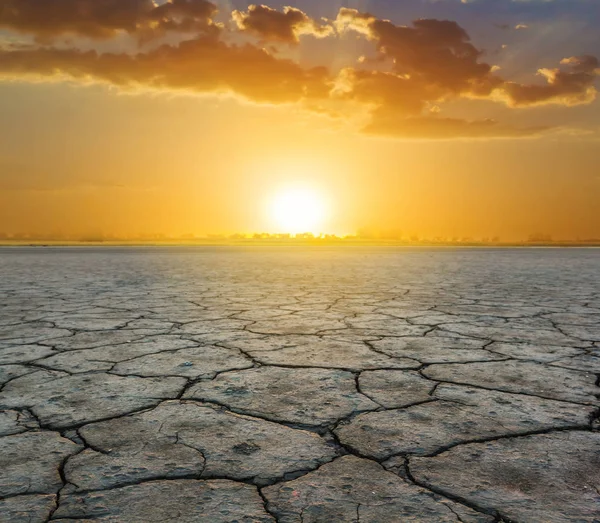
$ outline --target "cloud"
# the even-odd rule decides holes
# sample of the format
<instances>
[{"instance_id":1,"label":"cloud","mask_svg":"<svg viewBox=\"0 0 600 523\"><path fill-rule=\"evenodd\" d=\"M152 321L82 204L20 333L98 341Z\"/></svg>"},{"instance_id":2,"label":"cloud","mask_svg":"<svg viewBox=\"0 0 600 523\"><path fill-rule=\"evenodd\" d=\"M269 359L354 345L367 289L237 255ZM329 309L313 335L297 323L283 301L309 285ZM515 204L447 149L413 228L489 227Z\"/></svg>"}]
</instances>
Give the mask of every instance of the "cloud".
<instances>
[{"instance_id":1,"label":"cloud","mask_svg":"<svg viewBox=\"0 0 600 523\"><path fill-rule=\"evenodd\" d=\"M479 138L485 139L496 138L518 138L538 136L550 129L546 127L540 127L520 128L504 125L494 120L482 120L472 121L450 118L442 118L434 116L414 117L404 119L388 118L384 115L380 115L372 120L362 131L368 134L417 139L438 139Z\"/></svg>"},{"instance_id":2,"label":"cloud","mask_svg":"<svg viewBox=\"0 0 600 523\"><path fill-rule=\"evenodd\" d=\"M600 63L596 57L584 56L566 58L561 61L561 65L568 66L569 70L553 69L539 69L538 74L545 78L547 83L542 85L507 82L503 85L502 91L509 105L513 107L521 107L552 104L571 106L593 103L597 95L597 91L594 86L595 81L600 73Z\"/></svg>"},{"instance_id":3,"label":"cloud","mask_svg":"<svg viewBox=\"0 0 600 523\"><path fill-rule=\"evenodd\" d=\"M552 69L541 69L537 72L546 79L547 84L521 84L505 80L494 74L500 69L481 61L482 53L472 44L466 31L453 21L425 19L415 20L412 26L397 26L390 22L353 9L341 8L335 24L339 31L356 31L374 42L380 56L392 60L393 74L399 76L397 80L388 79L380 83L384 90L376 95L394 110L399 100L402 109L407 109L407 101L415 102L413 109L423 107L423 97L402 97L386 94L387 89L392 82L403 92L418 93L421 89L425 98L432 101L461 97L484 98L504 101L511 107L557 104L568 106L590 103L595 100L597 93L594 84L599 72L599 60L592 56L571 57L560 62L570 70Z\"/></svg>"},{"instance_id":4,"label":"cloud","mask_svg":"<svg viewBox=\"0 0 600 523\"><path fill-rule=\"evenodd\" d=\"M289 44L298 44L300 35L311 35L320 39L333 34L333 27L327 24L321 26L299 9L291 7L284 7L282 12L264 5L250 5L247 12L235 10L231 14L239 30L259 36L261 40L281 42Z\"/></svg>"},{"instance_id":5,"label":"cloud","mask_svg":"<svg viewBox=\"0 0 600 523\"><path fill-rule=\"evenodd\" d=\"M599 72L599 62L594 56L567 57L557 69L540 69L539 74L546 82L526 84L509 81L498 75L500 68L487 63L464 29L454 21L420 18L407 27L352 9L342 8L332 25L319 25L300 10L288 7L280 11L264 6L250 6L246 12L233 11L232 16L239 30L258 36L259 45L230 43L241 39L225 30L216 30L212 18L215 12L215 5L204 0L176 0L158 5L149 0L55 0L53 12L38 0L0 0L0 6L12 5L14 9L0 11L0 22L19 31L31 32L44 39L70 34L77 34L103 39L123 31L143 37L145 30L152 35L167 31L194 32L178 44L165 44L146 52L130 53L103 53L63 47L0 45L0 78L25 80L102 82L128 89L182 90L187 92L237 95L252 102L272 104L293 104L318 113L339 116L347 109L349 121L367 112L370 120L362 131L371 134L404 137L520 137L537 135L545 130L540 128L517 129L491 120L470 121L431 113L431 108L462 98L501 102L512 108L551 104L572 105L591 103L596 97L595 81ZM335 30L341 37L350 32L373 43L375 55L336 72L323 67L306 67L260 47L265 41L295 45L302 34L318 36L334 35ZM66 13L67 8L85 10L78 16Z\"/></svg>"},{"instance_id":6,"label":"cloud","mask_svg":"<svg viewBox=\"0 0 600 523\"><path fill-rule=\"evenodd\" d=\"M414 21L412 27L396 25L392 23L352 9L342 8L336 20L336 25L340 31L357 31L373 41L380 55L391 60L395 73L436 93L440 96L470 93L480 96L489 94L503 82L492 74L492 66L479 60L482 54L470 41L469 34L455 22L446 20L422 19Z\"/></svg>"},{"instance_id":7,"label":"cloud","mask_svg":"<svg viewBox=\"0 0 600 523\"><path fill-rule=\"evenodd\" d=\"M468 125L441 119L419 119L420 115L433 104L462 97L488 97L503 84L502 79L494 75L496 68L480 60L481 52L473 46L466 31L453 21L423 19L414 21L412 26L397 26L392 23L352 9L342 8L336 20L336 28L342 33L350 31L358 32L375 43L378 59L390 64L390 71L345 69L337 80L337 95L371 105L373 122L366 128L369 133L405 135L412 130L418 133L449 136L456 131L461 137L467 132L472 135L482 132L488 133L490 127L488 123L481 125Z\"/></svg>"},{"instance_id":8,"label":"cloud","mask_svg":"<svg viewBox=\"0 0 600 523\"><path fill-rule=\"evenodd\" d=\"M516 30L520 30L529 29L529 25L523 23L519 23L514 26L514 27L508 24L501 24L496 23L494 26L499 29L506 31L513 29Z\"/></svg>"},{"instance_id":9,"label":"cloud","mask_svg":"<svg viewBox=\"0 0 600 523\"><path fill-rule=\"evenodd\" d=\"M374 107L376 111L388 113L400 118L413 115L420 114L430 100L437 100L442 92L434 86L428 86L409 77L403 77L396 74L387 72L358 70L350 68L341 71L336 81L336 87L332 95L344 99L357 101Z\"/></svg>"},{"instance_id":10,"label":"cloud","mask_svg":"<svg viewBox=\"0 0 600 523\"><path fill-rule=\"evenodd\" d=\"M160 5L150 0L0 0L0 28L35 35L38 40L46 42L60 36L77 36L98 39L108 39L121 32L132 34L144 39L163 34L168 31L193 32L205 30L213 26L212 19L217 10L215 4L206 0L171 0Z\"/></svg>"},{"instance_id":11,"label":"cloud","mask_svg":"<svg viewBox=\"0 0 600 523\"><path fill-rule=\"evenodd\" d=\"M290 60L277 59L264 50L248 44L243 46L229 45L212 36L202 36L192 40L187 40L175 46L165 45L149 52L132 55L124 53L108 53L100 54L94 51L83 52L75 49L41 48L16 51L0 50L0 75L10 78L42 77L47 78L65 77L82 81L100 81L123 87L143 87L159 89L184 90L199 93L234 93L254 101L266 103L291 103L307 98L327 96L327 70L320 68L305 69Z\"/></svg>"}]
</instances>

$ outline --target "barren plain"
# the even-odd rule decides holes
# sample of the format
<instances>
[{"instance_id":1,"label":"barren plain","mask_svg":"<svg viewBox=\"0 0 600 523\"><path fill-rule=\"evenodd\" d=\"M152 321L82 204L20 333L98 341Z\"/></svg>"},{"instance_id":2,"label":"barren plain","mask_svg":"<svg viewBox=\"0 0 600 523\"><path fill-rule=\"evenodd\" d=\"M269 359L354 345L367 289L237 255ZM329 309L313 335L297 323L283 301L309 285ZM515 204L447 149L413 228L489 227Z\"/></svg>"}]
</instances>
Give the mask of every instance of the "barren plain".
<instances>
[{"instance_id":1,"label":"barren plain","mask_svg":"<svg viewBox=\"0 0 600 523\"><path fill-rule=\"evenodd\" d=\"M93 522L468 523L600 523L600 249L493 249L279 248L145 248L5 248L0 250L0 522Z\"/></svg>"}]
</instances>

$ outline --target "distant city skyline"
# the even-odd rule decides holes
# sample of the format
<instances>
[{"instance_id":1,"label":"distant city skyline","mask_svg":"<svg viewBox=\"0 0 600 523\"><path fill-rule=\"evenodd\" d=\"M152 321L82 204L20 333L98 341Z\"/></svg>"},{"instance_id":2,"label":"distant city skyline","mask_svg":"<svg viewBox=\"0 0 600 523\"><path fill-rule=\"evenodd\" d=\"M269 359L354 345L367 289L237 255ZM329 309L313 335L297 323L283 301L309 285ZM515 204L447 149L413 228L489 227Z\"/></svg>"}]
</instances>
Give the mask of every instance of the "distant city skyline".
<instances>
[{"instance_id":1,"label":"distant city skyline","mask_svg":"<svg viewBox=\"0 0 600 523\"><path fill-rule=\"evenodd\" d=\"M359 231L353 234L342 235L322 233L314 234L309 232L293 234L289 233L272 233L262 232L225 234L221 233L169 235L165 234L143 234L124 236L98 234L80 235L42 234L12 234L0 233L0 244L23 243L33 242L38 243L48 242L53 243L69 242L80 243L133 243L138 242L177 243L182 244L195 243L248 242L304 242L309 241L326 242L387 242L403 244L480 244L485 245L522 244L585 244L600 245L600 238L555 238L550 235L541 233L533 233L519 239L504 239L499 236L484 236L480 237L460 236L447 236L423 237L416 235L408 235L369 231Z\"/></svg>"}]
</instances>

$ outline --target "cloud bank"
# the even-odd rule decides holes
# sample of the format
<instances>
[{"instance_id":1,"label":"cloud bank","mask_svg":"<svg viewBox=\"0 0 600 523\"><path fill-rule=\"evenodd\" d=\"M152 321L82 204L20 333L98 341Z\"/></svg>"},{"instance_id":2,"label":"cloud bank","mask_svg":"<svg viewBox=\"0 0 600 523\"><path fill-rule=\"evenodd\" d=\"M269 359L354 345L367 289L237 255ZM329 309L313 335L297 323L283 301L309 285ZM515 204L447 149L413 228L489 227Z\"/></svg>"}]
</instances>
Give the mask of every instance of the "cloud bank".
<instances>
[{"instance_id":1,"label":"cloud bank","mask_svg":"<svg viewBox=\"0 0 600 523\"><path fill-rule=\"evenodd\" d=\"M503 104L513 110L549 104L572 106L592 103L597 95L595 84L600 71L598 58L586 55L567 57L555 68L539 68L539 82L519 83L498 75L498 68L484 60L483 52L474 45L465 29L452 20L417 19L409 26L403 26L354 9L341 8L335 20L315 20L299 9L287 7L280 11L263 5L252 5L246 10L222 14L230 19L227 24L216 24L217 7L206 0L173 0L159 4L146 0L0 0L0 27L16 33L32 35L37 43L29 46L0 48L0 77L12 80L46 80L67 79L84 82L97 81L125 88L141 87L162 90L183 90L196 93L232 94L256 103L285 104L298 103L305 107L327 108L328 104L348 104L348 108L360 106L368 112L369 120L362 130L367 134L423 138L477 138L534 136L544 132L542 128L516 128L491 120L471 120L445 117L432 111L432 107L455 100L477 98ZM372 50L369 57L337 69L302 65L284 56L278 46L294 49L305 35L340 46L348 39L360 39L370 43ZM65 38L109 39L126 33L141 42L157 41L151 50L114 53L80 50L74 42L67 44ZM180 36L177 43L160 43L160 38L169 34Z\"/></svg>"},{"instance_id":2,"label":"cloud bank","mask_svg":"<svg viewBox=\"0 0 600 523\"><path fill-rule=\"evenodd\" d=\"M35 35L38 41L49 42L60 36L76 36L97 39L108 39L116 36L119 32L123 32L145 38L163 35L166 31L187 32L203 31L212 24L212 18L217 12L216 5L206 0L173 0L160 4L149 0L0 0L0 28Z\"/></svg>"}]
</instances>

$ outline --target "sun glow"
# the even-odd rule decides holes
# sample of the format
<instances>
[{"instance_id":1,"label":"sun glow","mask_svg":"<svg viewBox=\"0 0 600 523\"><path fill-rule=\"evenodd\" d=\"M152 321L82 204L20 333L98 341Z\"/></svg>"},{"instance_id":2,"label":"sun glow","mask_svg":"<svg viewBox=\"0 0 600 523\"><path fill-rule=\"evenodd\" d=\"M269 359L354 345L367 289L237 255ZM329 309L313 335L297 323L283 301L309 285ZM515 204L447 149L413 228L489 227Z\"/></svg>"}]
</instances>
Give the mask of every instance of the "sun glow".
<instances>
[{"instance_id":1,"label":"sun glow","mask_svg":"<svg viewBox=\"0 0 600 523\"><path fill-rule=\"evenodd\" d=\"M319 233L323 226L326 212L326 207L324 199L320 194L313 190L305 188L288 188L276 194L272 200L271 205L271 217L279 232L294 234L303 233Z\"/></svg>"}]
</instances>

